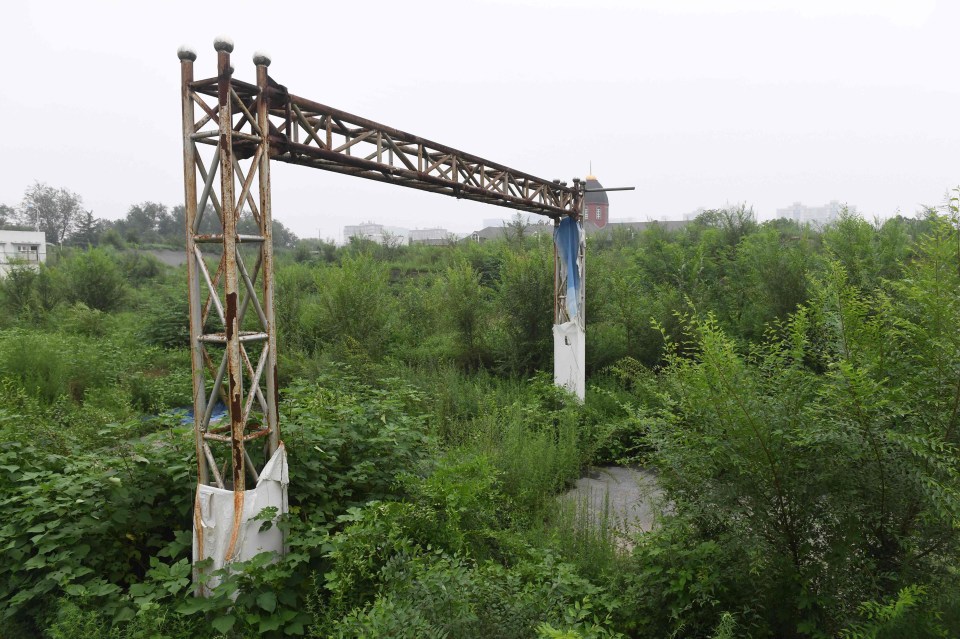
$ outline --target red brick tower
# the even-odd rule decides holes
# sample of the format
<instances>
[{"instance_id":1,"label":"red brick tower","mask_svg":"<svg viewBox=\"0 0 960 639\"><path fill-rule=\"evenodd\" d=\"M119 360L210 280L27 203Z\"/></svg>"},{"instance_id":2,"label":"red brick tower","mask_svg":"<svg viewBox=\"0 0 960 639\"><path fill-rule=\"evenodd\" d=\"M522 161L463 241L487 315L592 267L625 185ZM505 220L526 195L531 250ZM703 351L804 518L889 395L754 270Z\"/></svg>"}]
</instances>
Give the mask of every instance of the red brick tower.
<instances>
[{"instance_id":1,"label":"red brick tower","mask_svg":"<svg viewBox=\"0 0 960 639\"><path fill-rule=\"evenodd\" d=\"M584 197L584 206L583 217L585 226L590 225L596 229L604 228L608 222L609 218L609 201L606 192L587 192ZM594 189L603 188L595 176L589 174L586 178L586 189Z\"/></svg>"}]
</instances>

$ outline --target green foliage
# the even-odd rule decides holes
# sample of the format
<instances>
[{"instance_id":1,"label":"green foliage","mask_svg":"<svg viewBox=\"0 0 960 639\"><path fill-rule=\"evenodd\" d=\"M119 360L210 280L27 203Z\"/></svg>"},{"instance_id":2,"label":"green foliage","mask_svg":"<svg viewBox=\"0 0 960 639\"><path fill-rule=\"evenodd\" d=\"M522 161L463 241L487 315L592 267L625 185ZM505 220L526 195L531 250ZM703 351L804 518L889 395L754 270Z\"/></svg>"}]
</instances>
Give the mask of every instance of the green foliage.
<instances>
[{"instance_id":1,"label":"green foliage","mask_svg":"<svg viewBox=\"0 0 960 639\"><path fill-rule=\"evenodd\" d=\"M139 287L161 275L164 269L164 265L157 258L150 254L138 251L126 251L121 253L118 262L119 268L128 282L134 286Z\"/></svg>"},{"instance_id":2,"label":"green foliage","mask_svg":"<svg viewBox=\"0 0 960 639\"><path fill-rule=\"evenodd\" d=\"M287 389L283 417L286 424L284 438L289 445L290 461L300 471L293 477L290 489L292 500L300 509L300 515L309 521L331 523L348 508L391 496L398 486L397 475L415 469L432 449L423 417L415 408L422 401L417 391L397 380L392 380L387 389L374 388L360 381L347 370L323 374L311 384L301 382Z\"/></svg>"},{"instance_id":3,"label":"green foliage","mask_svg":"<svg viewBox=\"0 0 960 639\"><path fill-rule=\"evenodd\" d=\"M76 253L61 266L64 279L64 295L67 300L73 302L81 302L90 308L102 311L110 311L120 307L126 294L123 274L117 264L107 252L101 249L91 249L87 251Z\"/></svg>"},{"instance_id":4,"label":"green foliage","mask_svg":"<svg viewBox=\"0 0 960 639\"><path fill-rule=\"evenodd\" d=\"M155 290L153 295L144 301L141 309L142 325L140 333L146 343L167 348L186 348L189 344L189 304L182 291L166 289Z\"/></svg>"},{"instance_id":5,"label":"green foliage","mask_svg":"<svg viewBox=\"0 0 960 639\"><path fill-rule=\"evenodd\" d=\"M314 636L458 637L484 639L509 639L544 635L556 626L576 637L614 637L621 636L608 630L609 614L616 604L601 595L597 587L576 575L571 566L558 562L550 555L530 555L511 568L491 561L477 562L435 550L405 550L394 555L379 571L380 585L375 599L327 625L320 626Z\"/></svg>"},{"instance_id":6,"label":"green foliage","mask_svg":"<svg viewBox=\"0 0 960 639\"><path fill-rule=\"evenodd\" d=\"M451 328L455 336L456 350L453 355L455 361L462 367L468 370L475 368L488 361L484 339L487 311L487 294L480 282L480 274L465 262L460 262L447 268L439 282L443 321Z\"/></svg>"},{"instance_id":7,"label":"green foliage","mask_svg":"<svg viewBox=\"0 0 960 639\"><path fill-rule=\"evenodd\" d=\"M0 374L9 379L15 379L29 392L50 405L63 395L79 402L83 401L88 390L94 387L103 387L116 378L120 353L115 349L99 347L87 340L64 336L58 338L17 329L0 334Z\"/></svg>"},{"instance_id":8,"label":"green foliage","mask_svg":"<svg viewBox=\"0 0 960 639\"><path fill-rule=\"evenodd\" d=\"M528 374L545 366L552 351L553 285L553 271L547 250L539 248L528 252L508 253L504 255L494 307L498 323L496 329L497 340L495 346L500 364L506 371L516 374Z\"/></svg>"},{"instance_id":9,"label":"green foliage","mask_svg":"<svg viewBox=\"0 0 960 639\"><path fill-rule=\"evenodd\" d=\"M653 379L639 375L631 382L645 389L647 410L639 413L648 428L663 486L675 506L680 550L711 547L726 557L736 549L746 563L722 571L702 617L687 603L673 609L672 631L698 620L701 634L718 625L721 611L750 610L749 627L780 636L834 634L858 614L859 601L883 600L906 587L953 579L945 570L957 548L958 466L955 401L960 344L951 329L960 319L957 232L945 219L934 222L904 280L866 294L864 288L876 272L859 261L855 278L838 262L830 263L812 286L811 302L744 355L739 344L726 335L712 316L688 319L688 340L696 345L693 358L674 348L661 375ZM754 593L722 575L737 572L754 575ZM671 625L652 616L651 634L667 632ZM863 228L850 222L845 236L860 237ZM645 566L637 585L653 578ZM652 587L662 595L669 591L663 584ZM661 554L666 547L656 542L652 548ZM740 628L748 620L737 614ZM822 374L807 365L815 361ZM717 568L717 558L705 563Z\"/></svg>"},{"instance_id":10,"label":"green foliage","mask_svg":"<svg viewBox=\"0 0 960 639\"><path fill-rule=\"evenodd\" d=\"M7 620L28 625L44 615L51 597L70 595L94 602L108 615L119 615L123 607L116 595L149 565L149 557L167 546L172 537L171 523L180 521L180 527L187 525L191 495L181 490L194 471L184 455L190 444L185 432L173 435L163 448L152 448L150 461L139 450L123 449L110 453L72 450L69 455L58 455L12 439L12 423L3 423L4 444L0 453L0 504L5 516L0 531L0 599Z\"/></svg>"},{"instance_id":11,"label":"green foliage","mask_svg":"<svg viewBox=\"0 0 960 639\"><path fill-rule=\"evenodd\" d=\"M54 308L61 299L59 278L49 268L41 264L37 270L27 265L16 265L11 268L4 278L0 280L0 291L8 318L34 323L41 321L48 312Z\"/></svg>"},{"instance_id":12,"label":"green foliage","mask_svg":"<svg viewBox=\"0 0 960 639\"><path fill-rule=\"evenodd\" d=\"M289 550L281 559L265 554L224 570L211 598L195 599L189 559L194 440L166 410L189 403L191 390L184 277L135 254L68 250L37 270L18 269L0 284L0 508L0 599L5 635L67 637L325 636L616 637L939 637L960 633L957 561L960 544L960 410L960 244L955 213L872 225L850 214L822 232L783 221L756 225L747 207L708 212L679 231L654 226L642 232L588 240L588 398L583 406L554 388L550 377L552 285L551 243L517 227L510 241L432 247L323 245L276 257L282 431L291 462L290 515L275 523L288 531ZM557 498L589 464L609 462L655 466L669 505L658 529L623 544L606 520ZM144 232L125 228L132 241L182 231L182 210L147 203L137 206Z\"/></svg>"},{"instance_id":13,"label":"green foliage","mask_svg":"<svg viewBox=\"0 0 960 639\"><path fill-rule=\"evenodd\" d=\"M900 590L892 600L886 603L868 602L861 604L859 611L864 620L840 631L839 635L840 639L877 639L904 622L909 617L909 613L921 603L926 593L926 589L921 586L910 585ZM924 631L913 625L910 629L917 637Z\"/></svg>"},{"instance_id":14,"label":"green foliage","mask_svg":"<svg viewBox=\"0 0 960 639\"><path fill-rule=\"evenodd\" d=\"M347 349L358 348L369 355L378 356L385 352L390 336L390 323L393 317L393 299L389 290L387 269L368 255L361 254L354 257L346 257L339 268L330 267L318 270L314 273L316 296L302 305L298 320L308 342L321 343Z\"/></svg>"},{"instance_id":15,"label":"green foliage","mask_svg":"<svg viewBox=\"0 0 960 639\"><path fill-rule=\"evenodd\" d=\"M683 636L706 637L730 625L728 609L738 610L737 624L743 636L778 636L760 624L764 607L763 591L770 585L764 573L750 565L757 559L742 552L735 535L730 533L715 534L708 540L691 535L685 521L668 519L662 527L637 539L637 545L623 570L615 575L613 588L622 594L623 606L617 611L618 625L635 636Z\"/></svg>"}]
</instances>

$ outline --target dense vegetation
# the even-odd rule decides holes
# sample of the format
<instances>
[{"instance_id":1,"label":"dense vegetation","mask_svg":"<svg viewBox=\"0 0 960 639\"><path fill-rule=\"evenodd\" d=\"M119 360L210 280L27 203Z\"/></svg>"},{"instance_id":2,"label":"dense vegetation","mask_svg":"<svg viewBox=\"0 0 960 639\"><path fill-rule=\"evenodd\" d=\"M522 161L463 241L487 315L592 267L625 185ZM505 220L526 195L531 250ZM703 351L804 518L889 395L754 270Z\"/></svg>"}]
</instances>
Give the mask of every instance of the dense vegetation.
<instances>
[{"instance_id":1,"label":"dense vegetation","mask_svg":"<svg viewBox=\"0 0 960 639\"><path fill-rule=\"evenodd\" d=\"M820 231L781 220L757 225L746 210L710 211L677 232L657 228L588 240L588 393L582 407L551 385L552 247L518 233L503 241L444 247L300 244L278 256L277 311L283 388L281 423L291 463L289 555L276 564L261 556L232 571L208 600L191 597L190 514L195 469L191 433L169 409L190 403L184 274L115 244L53 252L41 270L18 269L0 283L0 599L4 637L240 637L302 635L314 637L939 637L960 635L960 432L960 234L955 207L874 224L850 215ZM657 470L669 504L656 531L637 537L629 552L605 529L555 500L587 464L643 464Z\"/></svg>"}]
</instances>

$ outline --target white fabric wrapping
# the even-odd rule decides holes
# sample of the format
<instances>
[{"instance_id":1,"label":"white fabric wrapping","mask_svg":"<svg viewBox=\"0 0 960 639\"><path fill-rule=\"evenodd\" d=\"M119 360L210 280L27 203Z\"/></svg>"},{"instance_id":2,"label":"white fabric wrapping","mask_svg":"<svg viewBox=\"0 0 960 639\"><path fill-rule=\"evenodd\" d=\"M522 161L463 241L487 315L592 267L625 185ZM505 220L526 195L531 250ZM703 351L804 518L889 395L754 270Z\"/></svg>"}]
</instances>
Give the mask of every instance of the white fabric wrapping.
<instances>
[{"instance_id":1,"label":"white fabric wrapping","mask_svg":"<svg viewBox=\"0 0 960 639\"><path fill-rule=\"evenodd\" d=\"M276 507L278 516L288 512L288 467L285 449L282 443L260 473L256 488L242 492L241 518L235 534L234 506L236 497L233 491L206 485L198 486L195 505L193 540L193 563L212 557L213 563L208 572L218 570L233 561L247 560L264 551L273 551L280 557L285 551L283 532L275 525L264 531L260 531L263 520L251 520L267 507ZM198 588L198 595L205 595L220 582L217 578L211 578L205 588Z\"/></svg>"},{"instance_id":2,"label":"white fabric wrapping","mask_svg":"<svg viewBox=\"0 0 960 639\"><path fill-rule=\"evenodd\" d=\"M585 396L585 335L584 328L579 321L575 320L553 326L554 344L554 377L556 385L565 388L576 396L582 402Z\"/></svg>"}]
</instances>

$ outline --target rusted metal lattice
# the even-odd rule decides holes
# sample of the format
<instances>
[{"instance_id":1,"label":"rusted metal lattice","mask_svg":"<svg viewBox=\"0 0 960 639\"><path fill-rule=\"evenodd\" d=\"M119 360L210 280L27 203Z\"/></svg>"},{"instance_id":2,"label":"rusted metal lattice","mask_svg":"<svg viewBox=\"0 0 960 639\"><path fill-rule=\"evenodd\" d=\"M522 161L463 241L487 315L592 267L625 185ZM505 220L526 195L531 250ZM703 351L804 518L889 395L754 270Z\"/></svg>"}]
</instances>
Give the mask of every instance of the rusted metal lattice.
<instances>
[{"instance_id":1,"label":"rusted metal lattice","mask_svg":"<svg viewBox=\"0 0 960 639\"><path fill-rule=\"evenodd\" d=\"M231 44L217 42L218 76L196 82L193 77L194 53L181 49L181 64L185 194L195 432L199 482L243 493L246 474L257 481L258 469L279 445L277 404L276 335L274 322L269 164L269 139L260 133L267 128L268 116L261 86L234 81L230 61ZM211 426L211 416L219 397L228 408L229 425ZM257 65L258 82L266 86L266 61ZM237 233L245 220L252 233ZM211 389L206 385L208 375L214 380ZM214 232L200 232L205 227L214 227Z\"/></svg>"},{"instance_id":2,"label":"rusted metal lattice","mask_svg":"<svg viewBox=\"0 0 960 639\"><path fill-rule=\"evenodd\" d=\"M269 58L255 54L256 84L235 80L231 63L232 42L217 40L217 76L194 79L195 52L180 49L186 219L195 436L199 483L234 491L234 536L238 525L247 475L256 482L260 470L280 444L271 228L270 160L276 160L486 203L550 217L556 222L563 216L580 217L584 184L576 179L571 187L557 180L545 180L295 95L268 76ZM217 425L211 420L218 397L227 405L229 424Z\"/></svg>"}]
</instances>

